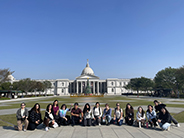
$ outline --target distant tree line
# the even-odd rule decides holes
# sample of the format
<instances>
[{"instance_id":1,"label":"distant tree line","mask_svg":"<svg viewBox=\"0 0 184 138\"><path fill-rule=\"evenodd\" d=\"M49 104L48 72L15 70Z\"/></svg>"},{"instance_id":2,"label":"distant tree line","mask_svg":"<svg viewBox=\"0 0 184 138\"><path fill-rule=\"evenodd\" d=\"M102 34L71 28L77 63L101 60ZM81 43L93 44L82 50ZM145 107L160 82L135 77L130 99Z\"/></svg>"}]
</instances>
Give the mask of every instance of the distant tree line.
<instances>
[{"instance_id":1,"label":"distant tree line","mask_svg":"<svg viewBox=\"0 0 184 138\"><path fill-rule=\"evenodd\" d=\"M173 68L169 67L164 69L160 71L155 75L154 79L147 78L143 77L135 78L130 79L130 82L125 86L123 87L126 89L130 89L136 91L139 96L139 91L146 91L144 92L152 91L150 92L154 91L155 96L157 94L161 96L167 96L172 94L176 94L179 98L179 94L184 94L184 66L183 66L179 68Z\"/></svg>"},{"instance_id":2,"label":"distant tree line","mask_svg":"<svg viewBox=\"0 0 184 138\"><path fill-rule=\"evenodd\" d=\"M44 90L46 95L47 93L47 91L50 87L51 89L51 82L46 80L46 81L41 82L39 81L29 79L31 78L22 79L18 81L13 82L13 83L12 85L9 81L8 83L9 80L8 75L12 74L14 72L10 72L10 70L8 69L4 69L0 70L0 90L18 90L26 93L27 94L28 92L32 92L33 94L37 92L44 92Z\"/></svg>"}]
</instances>

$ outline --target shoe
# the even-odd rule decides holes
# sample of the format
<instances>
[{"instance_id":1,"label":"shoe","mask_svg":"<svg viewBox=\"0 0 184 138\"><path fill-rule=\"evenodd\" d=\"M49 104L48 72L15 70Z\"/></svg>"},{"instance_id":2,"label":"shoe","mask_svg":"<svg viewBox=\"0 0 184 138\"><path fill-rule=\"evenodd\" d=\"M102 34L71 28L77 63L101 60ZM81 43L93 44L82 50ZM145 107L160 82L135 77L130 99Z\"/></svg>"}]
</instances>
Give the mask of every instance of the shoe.
<instances>
[{"instance_id":1,"label":"shoe","mask_svg":"<svg viewBox=\"0 0 184 138\"><path fill-rule=\"evenodd\" d=\"M156 122L156 125L159 126L158 122Z\"/></svg>"},{"instance_id":2,"label":"shoe","mask_svg":"<svg viewBox=\"0 0 184 138\"><path fill-rule=\"evenodd\" d=\"M25 129L22 131L26 132L28 130Z\"/></svg>"},{"instance_id":3,"label":"shoe","mask_svg":"<svg viewBox=\"0 0 184 138\"><path fill-rule=\"evenodd\" d=\"M177 125L176 123L176 127L180 127L180 126L179 122Z\"/></svg>"},{"instance_id":4,"label":"shoe","mask_svg":"<svg viewBox=\"0 0 184 138\"><path fill-rule=\"evenodd\" d=\"M167 129L168 132L170 129L170 125Z\"/></svg>"},{"instance_id":5,"label":"shoe","mask_svg":"<svg viewBox=\"0 0 184 138\"><path fill-rule=\"evenodd\" d=\"M107 125L108 126L111 124L108 122Z\"/></svg>"},{"instance_id":6,"label":"shoe","mask_svg":"<svg viewBox=\"0 0 184 138\"><path fill-rule=\"evenodd\" d=\"M49 132L48 131L48 127L45 127L45 131Z\"/></svg>"},{"instance_id":7,"label":"shoe","mask_svg":"<svg viewBox=\"0 0 184 138\"><path fill-rule=\"evenodd\" d=\"M99 125L100 126L101 126L100 122Z\"/></svg>"}]
</instances>

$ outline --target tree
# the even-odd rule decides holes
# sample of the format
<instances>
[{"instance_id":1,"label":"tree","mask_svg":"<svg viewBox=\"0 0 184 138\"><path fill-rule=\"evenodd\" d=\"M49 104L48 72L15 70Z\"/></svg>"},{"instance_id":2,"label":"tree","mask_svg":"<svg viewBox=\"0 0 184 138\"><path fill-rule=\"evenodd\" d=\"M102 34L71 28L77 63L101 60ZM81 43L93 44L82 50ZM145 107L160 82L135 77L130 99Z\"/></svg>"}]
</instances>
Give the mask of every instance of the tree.
<instances>
[{"instance_id":1,"label":"tree","mask_svg":"<svg viewBox=\"0 0 184 138\"><path fill-rule=\"evenodd\" d=\"M178 82L178 89L182 90L183 92L184 90L184 66L180 67L180 68L176 70L176 78Z\"/></svg>"},{"instance_id":2,"label":"tree","mask_svg":"<svg viewBox=\"0 0 184 138\"><path fill-rule=\"evenodd\" d=\"M9 82L5 82L1 84L1 86L2 90L9 90L11 85L11 83Z\"/></svg>"},{"instance_id":3,"label":"tree","mask_svg":"<svg viewBox=\"0 0 184 138\"><path fill-rule=\"evenodd\" d=\"M154 85L154 84L153 80L152 80L148 78L143 77L139 78L141 79L141 90L146 91L148 94L148 91L153 89Z\"/></svg>"},{"instance_id":4,"label":"tree","mask_svg":"<svg viewBox=\"0 0 184 138\"><path fill-rule=\"evenodd\" d=\"M43 82L43 85L45 92L46 90L45 95L46 97L47 91L50 87L51 89L51 84L52 86L51 82L46 80L46 81Z\"/></svg>"},{"instance_id":5,"label":"tree","mask_svg":"<svg viewBox=\"0 0 184 138\"><path fill-rule=\"evenodd\" d=\"M0 69L0 84L1 84L9 80L8 76L14 73L14 70L12 73L8 68L6 69Z\"/></svg>"},{"instance_id":6,"label":"tree","mask_svg":"<svg viewBox=\"0 0 184 138\"><path fill-rule=\"evenodd\" d=\"M127 84L127 88L131 88L133 90L137 91L137 95L139 95L139 91L141 88L141 78L132 78L131 80L130 78L130 82Z\"/></svg>"},{"instance_id":7,"label":"tree","mask_svg":"<svg viewBox=\"0 0 184 138\"><path fill-rule=\"evenodd\" d=\"M175 89L177 88L176 85L178 82L177 78L176 77L176 73L177 69L169 67L170 68L166 68L162 70L157 73L154 79L155 83L156 88L157 87L161 87L171 89Z\"/></svg>"},{"instance_id":8,"label":"tree","mask_svg":"<svg viewBox=\"0 0 184 138\"><path fill-rule=\"evenodd\" d=\"M27 92L32 91L33 87L33 84L31 79L29 78L25 78L27 79L23 79L19 81L17 85L19 85L17 87L23 91L27 93Z\"/></svg>"}]
</instances>

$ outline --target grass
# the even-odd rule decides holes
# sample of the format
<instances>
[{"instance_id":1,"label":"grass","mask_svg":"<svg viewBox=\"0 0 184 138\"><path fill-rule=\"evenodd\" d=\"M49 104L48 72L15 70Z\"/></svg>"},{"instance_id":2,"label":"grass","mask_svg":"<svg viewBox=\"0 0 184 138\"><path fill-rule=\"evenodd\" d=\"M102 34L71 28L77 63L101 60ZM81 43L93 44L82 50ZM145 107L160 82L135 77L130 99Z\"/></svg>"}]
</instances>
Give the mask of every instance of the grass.
<instances>
[{"instance_id":1,"label":"grass","mask_svg":"<svg viewBox=\"0 0 184 138\"><path fill-rule=\"evenodd\" d=\"M0 106L0 109L8 109L17 108L17 110L20 106L20 104L23 100L26 104L26 107L33 107L34 104L38 102L43 110L44 108L45 110L46 106L51 102L49 101L53 101L57 99L59 102L59 106L60 106L65 103L69 108L72 105L70 104L76 102L83 103L90 102L94 103L98 101L98 102L103 103L108 103L112 109L114 108L118 100L123 100L121 101L123 102L119 102L121 106L121 108L125 109L125 107L128 102L131 103L132 106L146 105L146 106L150 104L153 105L153 102L145 99L141 99L131 98L123 96L106 96L104 97L91 97L93 98L86 97L88 98L80 97L71 97L73 98L67 97L53 97L39 98L37 101L27 100L24 101L24 99L18 103L11 102L7 103L10 106ZM12 115L0 115L0 119L5 120L3 121L9 122L15 125L16 125L16 115L14 114L10 114ZM176 120L177 120L180 122L184 122L184 112L182 112L178 114L172 114ZM184 105L178 104L167 104L167 107L179 107L184 108ZM10 125L2 121L0 121L0 126L8 126ZM42 110L42 117L43 119L45 114ZM47 103L40 103L42 102L49 102ZM135 109L135 116L136 114L136 110L138 109ZM101 105L101 107L104 107L104 105ZM113 115L113 114L114 110L112 113L112 117ZM126 101L122 101L124 100L126 100ZM82 105L81 107L83 108ZM5 102L4 104L6 104Z\"/></svg>"}]
</instances>

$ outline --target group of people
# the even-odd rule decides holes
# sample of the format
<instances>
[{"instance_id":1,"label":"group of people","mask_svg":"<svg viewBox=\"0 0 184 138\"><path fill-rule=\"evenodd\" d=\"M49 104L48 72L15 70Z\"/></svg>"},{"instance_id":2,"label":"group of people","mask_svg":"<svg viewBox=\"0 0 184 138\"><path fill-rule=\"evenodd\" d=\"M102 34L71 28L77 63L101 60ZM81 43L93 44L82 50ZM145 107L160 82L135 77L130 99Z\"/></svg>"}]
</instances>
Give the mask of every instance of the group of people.
<instances>
[{"instance_id":1,"label":"group of people","mask_svg":"<svg viewBox=\"0 0 184 138\"><path fill-rule=\"evenodd\" d=\"M112 117L111 113L112 115L112 110L108 104L105 104L105 107L103 111L101 107L100 108L100 103L97 101L95 105L92 109L89 103L86 103L82 111L78 106L78 103L74 103L74 107L72 109L72 105L68 109L66 104L62 104L61 108L59 108L58 101L59 100L55 100L52 104L48 104L46 108L44 119L42 121L42 116L40 110L40 104L37 102L29 112L27 108L25 108L26 104L25 103L21 103L21 108L19 109L18 110L16 115L17 119L17 127L14 128L22 132L22 126L24 122L24 131L29 130L34 130L37 128L41 128L45 125L45 131L48 131L51 127L55 128L59 126L64 125L63 126L72 124L72 126L77 125L89 126L94 125L94 126L104 124L108 125L112 124L116 124L120 126L123 124L123 119L127 125L132 125L134 124L140 128L146 125L147 128L150 123L150 127L155 127L158 125L164 130L168 130L170 129L171 121L178 127L179 127L179 123L172 117L166 108L166 105L156 100L154 102L155 106L155 110L154 110L152 105L148 105L148 109L147 110L145 114L145 112L141 106L138 107L136 115L136 119L134 121L134 109L131 105L130 103L127 103L125 110L125 115L123 111L124 110L120 107L120 103L116 103L116 107L114 109L114 113ZM146 119L147 116L147 121Z\"/></svg>"}]
</instances>

